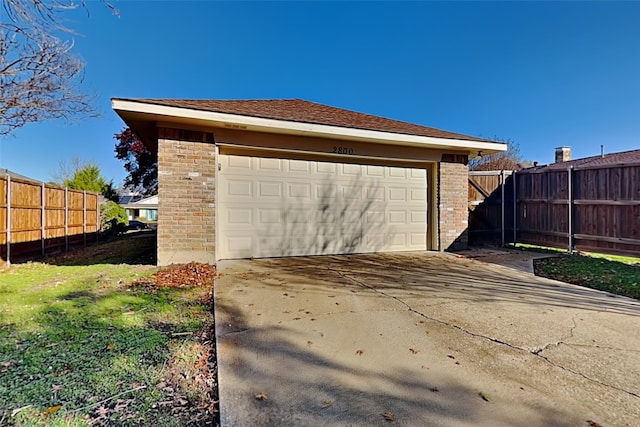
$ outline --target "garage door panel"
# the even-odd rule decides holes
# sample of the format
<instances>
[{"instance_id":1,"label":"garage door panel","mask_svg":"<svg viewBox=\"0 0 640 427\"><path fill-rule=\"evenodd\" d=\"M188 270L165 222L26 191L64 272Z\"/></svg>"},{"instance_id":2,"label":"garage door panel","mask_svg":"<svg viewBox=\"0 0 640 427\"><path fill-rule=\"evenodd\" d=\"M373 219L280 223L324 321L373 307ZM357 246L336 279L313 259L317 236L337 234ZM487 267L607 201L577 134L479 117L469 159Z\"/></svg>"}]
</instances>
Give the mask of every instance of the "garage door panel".
<instances>
[{"instance_id":1,"label":"garage door panel","mask_svg":"<svg viewBox=\"0 0 640 427\"><path fill-rule=\"evenodd\" d=\"M401 248L405 248L407 245L407 237L406 233L390 233L389 236L389 248L392 249Z\"/></svg>"},{"instance_id":2,"label":"garage door panel","mask_svg":"<svg viewBox=\"0 0 640 427\"><path fill-rule=\"evenodd\" d=\"M311 162L314 164L316 172L321 175L325 174L336 175L337 173L338 164L325 162Z\"/></svg>"},{"instance_id":3,"label":"garage door panel","mask_svg":"<svg viewBox=\"0 0 640 427\"><path fill-rule=\"evenodd\" d=\"M366 165L365 168L365 175L369 177L373 177L378 178L380 179L384 177L385 173L385 167L381 166Z\"/></svg>"},{"instance_id":4,"label":"garage door panel","mask_svg":"<svg viewBox=\"0 0 640 427\"><path fill-rule=\"evenodd\" d=\"M331 184L324 183L320 184L315 184L315 196L319 201L329 198L333 199L337 196L338 186L335 184Z\"/></svg>"},{"instance_id":5,"label":"garage door panel","mask_svg":"<svg viewBox=\"0 0 640 427\"><path fill-rule=\"evenodd\" d=\"M384 201L385 199L385 191L384 187L378 184L373 186L369 187L366 188L366 196L367 200L374 201Z\"/></svg>"},{"instance_id":6,"label":"garage door panel","mask_svg":"<svg viewBox=\"0 0 640 427\"><path fill-rule=\"evenodd\" d=\"M307 174L312 172L312 168L311 170L312 165L311 163L307 161L297 160L290 160L289 163L289 171L292 172L300 172L307 173Z\"/></svg>"},{"instance_id":7,"label":"garage door panel","mask_svg":"<svg viewBox=\"0 0 640 427\"><path fill-rule=\"evenodd\" d=\"M283 196L282 191L283 183L279 182L262 181L257 183L258 189L258 193L260 197L264 197L280 199Z\"/></svg>"},{"instance_id":8,"label":"garage door panel","mask_svg":"<svg viewBox=\"0 0 640 427\"><path fill-rule=\"evenodd\" d=\"M389 201L396 201L407 202L407 190L406 188L396 187L390 187L388 190L388 195Z\"/></svg>"},{"instance_id":9,"label":"garage door panel","mask_svg":"<svg viewBox=\"0 0 640 427\"><path fill-rule=\"evenodd\" d=\"M252 236L233 236L235 237L225 239L226 248L230 253L234 253L241 257L252 257Z\"/></svg>"},{"instance_id":10,"label":"garage door panel","mask_svg":"<svg viewBox=\"0 0 640 427\"><path fill-rule=\"evenodd\" d=\"M410 220L411 224L417 224L422 223L426 224L426 212L421 210L412 210L410 213Z\"/></svg>"},{"instance_id":11,"label":"garage door panel","mask_svg":"<svg viewBox=\"0 0 640 427\"><path fill-rule=\"evenodd\" d=\"M398 225L403 225L407 224L407 215L406 211L402 210L397 210L399 211L389 211L388 214L388 223Z\"/></svg>"},{"instance_id":12,"label":"garage door panel","mask_svg":"<svg viewBox=\"0 0 640 427\"><path fill-rule=\"evenodd\" d=\"M258 226L267 224L271 225L276 224L282 224L282 213L280 209L255 209L258 213L258 222L259 220Z\"/></svg>"},{"instance_id":13,"label":"garage door panel","mask_svg":"<svg viewBox=\"0 0 640 427\"><path fill-rule=\"evenodd\" d=\"M271 158L258 158L257 161L259 171L278 171L283 172L283 160L279 159Z\"/></svg>"},{"instance_id":14,"label":"garage door panel","mask_svg":"<svg viewBox=\"0 0 640 427\"><path fill-rule=\"evenodd\" d=\"M342 172L343 175L348 176L358 176L362 174L362 165L354 164L340 164Z\"/></svg>"},{"instance_id":15,"label":"garage door panel","mask_svg":"<svg viewBox=\"0 0 640 427\"><path fill-rule=\"evenodd\" d=\"M425 236L421 233L410 233L410 243L412 248L421 248L424 244Z\"/></svg>"},{"instance_id":16,"label":"garage door panel","mask_svg":"<svg viewBox=\"0 0 640 427\"><path fill-rule=\"evenodd\" d=\"M410 191L410 199L411 201L422 202L426 200L426 192L424 188L411 188Z\"/></svg>"},{"instance_id":17,"label":"garage door panel","mask_svg":"<svg viewBox=\"0 0 640 427\"><path fill-rule=\"evenodd\" d=\"M253 158L249 157L235 156L224 156L223 162L223 166L225 166L225 169L231 170L235 169L240 171L241 174L244 171L252 170Z\"/></svg>"},{"instance_id":18,"label":"garage door panel","mask_svg":"<svg viewBox=\"0 0 640 427\"><path fill-rule=\"evenodd\" d=\"M312 183L288 183L288 195L290 198L307 199L311 200L311 193Z\"/></svg>"},{"instance_id":19,"label":"garage door panel","mask_svg":"<svg viewBox=\"0 0 640 427\"><path fill-rule=\"evenodd\" d=\"M233 209L225 209L226 215L225 215L229 224L239 224L249 226L253 225L253 208L235 208Z\"/></svg>"},{"instance_id":20,"label":"garage door panel","mask_svg":"<svg viewBox=\"0 0 640 427\"><path fill-rule=\"evenodd\" d=\"M426 175L425 170L301 160L270 159L220 155L222 168L219 175L218 209L219 258L238 258L371 252L387 250L426 250Z\"/></svg>"},{"instance_id":21,"label":"garage door panel","mask_svg":"<svg viewBox=\"0 0 640 427\"><path fill-rule=\"evenodd\" d=\"M224 187L224 190L226 190L226 195L234 197L238 197L253 198L253 182L245 180L229 180Z\"/></svg>"}]
</instances>

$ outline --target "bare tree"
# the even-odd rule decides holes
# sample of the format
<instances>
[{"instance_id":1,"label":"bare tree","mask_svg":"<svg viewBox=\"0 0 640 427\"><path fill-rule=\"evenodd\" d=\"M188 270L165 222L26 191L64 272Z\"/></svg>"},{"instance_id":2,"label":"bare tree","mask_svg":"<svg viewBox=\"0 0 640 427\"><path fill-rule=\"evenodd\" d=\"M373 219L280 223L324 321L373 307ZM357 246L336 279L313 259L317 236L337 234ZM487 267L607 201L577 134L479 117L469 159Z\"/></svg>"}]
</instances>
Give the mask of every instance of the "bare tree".
<instances>
[{"instance_id":1,"label":"bare tree","mask_svg":"<svg viewBox=\"0 0 640 427\"><path fill-rule=\"evenodd\" d=\"M85 0L2 0L3 11L0 15L0 135L8 135L26 124L51 119L71 119L96 115L92 102L92 97L82 92L79 87L83 77L84 63L70 52L74 43L61 40L56 34L73 34L72 30L61 24L60 14L71 9L86 8Z\"/></svg>"},{"instance_id":2,"label":"bare tree","mask_svg":"<svg viewBox=\"0 0 640 427\"><path fill-rule=\"evenodd\" d=\"M519 170L526 166L527 162L523 161L520 151L519 144L509 140L501 140L494 137L494 140L507 143L508 147L507 151L476 157L469 160L469 169L478 171L499 170Z\"/></svg>"}]
</instances>

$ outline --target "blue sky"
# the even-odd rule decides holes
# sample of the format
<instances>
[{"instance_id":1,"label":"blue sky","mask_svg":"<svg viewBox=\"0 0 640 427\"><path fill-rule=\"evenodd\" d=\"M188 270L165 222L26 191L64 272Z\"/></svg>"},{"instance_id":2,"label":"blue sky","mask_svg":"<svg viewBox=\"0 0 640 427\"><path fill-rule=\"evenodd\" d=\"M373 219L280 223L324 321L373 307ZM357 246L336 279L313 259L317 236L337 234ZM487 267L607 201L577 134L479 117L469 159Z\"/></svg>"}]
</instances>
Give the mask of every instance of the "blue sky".
<instances>
[{"instance_id":1,"label":"blue sky","mask_svg":"<svg viewBox=\"0 0 640 427\"><path fill-rule=\"evenodd\" d=\"M599 154L602 143L606 152L640 149L640 2L289 2L137 1L109 0L121 12L118 18L98 1L88 1L89 16L83 11L64 14L68 26L76 29L75 51L86 63L84 90L96 95L96 105L102 117L73 123L54 121L24 126L12 137L0 139L0 166L47 182L59 168L57 163L77 157L100 164L104 176L119 184L126 174L120 162L114 158L114 134L125 126L110 107L110 97L229 99L298 98L470 135L515 141L526 160L551 163L555 146L571 145L574 158Z\"/></svg>"}]
</instances>

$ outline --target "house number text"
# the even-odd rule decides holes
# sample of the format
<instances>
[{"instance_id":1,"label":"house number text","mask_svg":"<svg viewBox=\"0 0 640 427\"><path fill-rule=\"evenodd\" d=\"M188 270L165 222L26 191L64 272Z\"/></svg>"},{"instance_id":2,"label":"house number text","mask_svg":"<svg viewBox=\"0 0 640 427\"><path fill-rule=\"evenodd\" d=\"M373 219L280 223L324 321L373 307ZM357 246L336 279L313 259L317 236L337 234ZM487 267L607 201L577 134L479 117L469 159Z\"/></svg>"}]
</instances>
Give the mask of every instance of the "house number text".
<instances>
[{"instance_id":1,"label":"house number text","mask_svg":"<svg viewBox=\"0 0 640 427\"><path fill-rule=\"evenodd\" d=\"M353 148L345 147L340 147L334 146L333 149L332 153L337 154L348 155L352 155L354 154L354 150Z\"/></svg>"}]
</instances>

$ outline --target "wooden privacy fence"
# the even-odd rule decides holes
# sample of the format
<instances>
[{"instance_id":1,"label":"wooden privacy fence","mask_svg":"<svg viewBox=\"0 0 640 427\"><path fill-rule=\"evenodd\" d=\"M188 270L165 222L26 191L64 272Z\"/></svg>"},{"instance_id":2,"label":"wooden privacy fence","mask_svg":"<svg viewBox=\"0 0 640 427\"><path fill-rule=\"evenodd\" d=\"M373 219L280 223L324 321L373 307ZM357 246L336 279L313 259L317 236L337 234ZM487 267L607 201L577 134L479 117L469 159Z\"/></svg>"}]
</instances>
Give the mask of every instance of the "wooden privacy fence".
<instances>
[{"instance_id":1,"label":"wooden privacy fence","mask_svg":"<svg viewBox=\"0 0 640 427\"><path fill-rule=\"evenodd\" d=\"M515 212L514 204L515 196L512 175L513 171L469 171L469 228L468 232L470 244L487 243L504 245L508 242L515 242L515 220L514 216Z\"/></svg>"},{"instance_id":2,"label":"wooden privacy fence","mask_svg":"<svg viewBox=\"0 0 640 427\"><path fill-rule=\"evenodd\" d=\"M640 256L640 163L602 165L595 167L535 168L519 171L507 176L499 171L483 172L491 178L483 178L484 201L477 203L481 196L473 183L482 179L478 172L471 172L469 177L470 213L470 239L472 243L499 241L500 231L503 237L501 243L526 243L538 245L605 253ZM500 210L508 214L501 216L497 214ZM513 196L507 197L510 190Z\"/></svg>"},{"instance_id":3,"label":"wooden privacy fence","mask_svg":"<svg viewBox=\"0 0 640 427\"><path fill-rule=\"evenodd\" d=\"M0 177L0 265L16 260L22 260L67 250L72 247L84 245L89 241L96 241L99 233L99 194L67 189L40 183L6 177Z\"/></svg>"}]
</instances>

